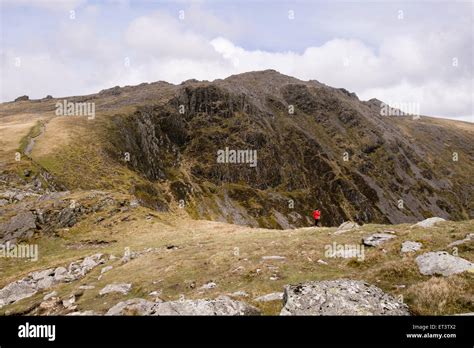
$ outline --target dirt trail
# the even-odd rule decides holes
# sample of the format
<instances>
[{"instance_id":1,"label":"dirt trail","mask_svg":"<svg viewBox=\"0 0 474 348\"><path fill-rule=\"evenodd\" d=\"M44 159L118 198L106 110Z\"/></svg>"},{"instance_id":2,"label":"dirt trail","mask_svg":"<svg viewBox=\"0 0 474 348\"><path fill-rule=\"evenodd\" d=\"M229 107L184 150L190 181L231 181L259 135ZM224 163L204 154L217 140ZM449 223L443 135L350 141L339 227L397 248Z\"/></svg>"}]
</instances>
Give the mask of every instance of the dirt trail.
<instances>
[{"instance_id":1,"label":"dirt trail","mask_svg":"<svg viewBox=\"0 0 474 348\"><path fill-rule=\"evenodd\" d=\"M46 124L42 122L41 122L39 134L33 137L30 137L27 146L25 147L24 154L29 157L31 158L31 153L36 140L37 139L44 134L46 128Z\"/></svg>"}]
</instances>

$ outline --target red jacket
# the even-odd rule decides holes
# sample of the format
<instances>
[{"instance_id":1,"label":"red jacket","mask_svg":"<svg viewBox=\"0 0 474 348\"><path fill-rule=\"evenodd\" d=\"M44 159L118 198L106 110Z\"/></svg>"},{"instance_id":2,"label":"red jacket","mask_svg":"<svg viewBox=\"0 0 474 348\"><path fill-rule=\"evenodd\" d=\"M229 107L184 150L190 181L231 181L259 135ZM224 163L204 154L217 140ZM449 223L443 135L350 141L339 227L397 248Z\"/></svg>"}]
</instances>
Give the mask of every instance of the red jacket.
<instances>
[{"instance_id":1,"label":"red jacket","mask_svg":"<svg viewBox=\"0 0 474 348\"><path fill-rule=\"evenodd\" d=\"M321 214L319 210L314 210L313 212L313 216L315 220L318 220L320 218L320 214Z\"/></svg>"}]
</instances>

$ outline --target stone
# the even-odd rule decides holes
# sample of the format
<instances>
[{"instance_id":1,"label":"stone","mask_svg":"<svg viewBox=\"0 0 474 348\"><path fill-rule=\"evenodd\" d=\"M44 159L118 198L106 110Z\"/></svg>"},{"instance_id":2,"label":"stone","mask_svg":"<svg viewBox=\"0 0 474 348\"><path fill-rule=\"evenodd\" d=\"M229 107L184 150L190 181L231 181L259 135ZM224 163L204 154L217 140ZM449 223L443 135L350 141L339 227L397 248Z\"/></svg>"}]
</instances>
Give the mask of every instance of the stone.
<instances>
[{"instance_id":1,"label":"stone","mask_svg":"<svg viewBox=\"0 0 474 348\"><path fill-rule=\"evenodd\" d=\"M109 311L105 314L109 316L128 315L150 315L152 311L153 306L157 303L138 298L134 298L136 299L132 299L118 303L108 310Z\"/></svg>"},{"instance_id":2,"label":"stone","mask_svg":"<svg viewBox=\"0 0 474 348\"><path fill-rule=\"evenodd\" d=\"M286 259L286 257L282 256L264 256L263 255L262 260L271 260L282 261Z\"/></svg>"},{"instance_id":3,"label":"stone","mask_svg":"<svg viewBox=\"0 0 474 348\"><path fill-rule=\"evenodd\" d=\"M33 296L37 291L35 284L23 279L9 284L0 290L0 308L6 305L19 301L19 300Z\"/></svg>"},{"instance_id":4,"label":"stone","mask_svg":"<svg viewBox=\"0 0 474 348\"><path fill-rule=\"evenodd\" d=\"M34 280L37 281L50 276L54 274L55 269L53 268L44 270L40 271L32 272L28 275Z\"/></svg>"},{"instance_id":5,"label":"stone","mask_svg":"<svg viewBox=\"0 0 474 348\"><path fill-rule=\"evenodd\" d=\"M271 293L255 298L254 301L261 302L266 302L282 300L283 298L284 293L282 292L274 292L276 293Z\"/></svg>"},{"instance_id":6,"label":"stone","mask_svg":"<svg viewBox=\"0 0 474 348\"><path fill-rule=\"evenodd\" d=\"M72 295L67 299L62 301L62 305L67 309L74 307L75 300L76 300L74 295Z\"/></svg>"},{"instance_id":7,"label":"stone","mask_svg":"<svg viewBox=\"0 0 474 348\"><path fill-rule=\"evenodd\" d=\"M474 233L469 233L464 239L455 241L449 244L448 247L452 247L460 245L467 243L471 241L474 241Z\"/></svg>"},{"instance_id":8,"label":"stone","mask_svg":"<svg viewBox=\"0 0 474 348\"><path fill-rule=\"evenodd\" d=\"M474 264L469 261L459 257L451 255L446 252L442 251L435 252L429 252L418 256L415 260L418 266L420 273L424 275L438 275L447 276L464 272L469 271L474 269Z\"/></svg>"},{"instance_id":9,"label":"stone","mask_svg":"<svg viewBox=\"0 0 474 348\"><path fill-rule=\"evenodd\" d=\"M414 252L418 251L422 246L422 244L418 242L410 241L404 241L402 244L401 249L401 253L405 253Z\"/></svg>"},{"instance_id":10,"label":"stone","mask_svg":"<svg viewBox=\"0 0 474 348\"><path fill-rule=\"evenodd\" d=\"M419 222L414 225L411 226L412 228L415 227L429 228L434 226L438 223L441 222L446 221L445 219L438 217L431 217Z\"/></svg>"},{"instance_id":11,"label":"stone","mask_svg":"<svg viewBox=\"0 0 474 348\"><path fill-rule=\"evenodd\" d=\"M56 284L54 277L50 276L44 278L39 280L36 284L36 287L40 290L48 289L49 288Z\"/></svg>"},{"instance_id":12,"label":"stone","mask_svg":"<svg viewBox=\"0 0 474 348\"><path fill-rule=\"evenodd\" d=\"M28 239L32 237L36 228L36 219L33 213L29 211L25 210L19 212L14 216L4 222L0 223L0 242L5 243L9 241L20 240L24 240Z\"/></svg>"},{"instance_id":13,"label":"stone","mask_svg":"<svg viewBox=\"0 0 474 348\"><path fill-rule=\"evenodd\" d=\"M109 271L113 269L113 266L107 266L101 269L101 274L102 274Z\"/></svg>"},{"instance_id":14,"label":"stone","mask_svg":"<svg viewBox=\"0 0 474 348\"><path fill-rule=\"evenodd\" d=\"M350 231L351 230L358 229L361 227L356 223L351 221L347 221L345 222L344 222L339 226L334 234L337 235Z\"/></svg>"},{"instance_id":15,"label":"stone","mask_svg":"<svg viewBox=\"0 0 474 348\"><path fill-rule=\"evenodd\" d=\"M395 238L395 236L391 234L383 233L376 233L362 239L364 245L369 246L378 246L382 244L391 239Z\"/></svg>"},{"instance_id":16,"label":"stone","mask_svg":"<svg viewBox=\"0 0 474 348\"><path fill-rule=\"evenodd\" d=\"M213 289L217 287L217 284L216 283L211 281L212 282L209 282L203 285L198 289L203 290Z\"/></svg>"},{"instance_id":17,"label":"stone","mask_svg":"<svg viewBox=\"0 0 474 348\"><path fill-rule=\"evenodd\" d=\"M206 316L213 315L229 316L252 315L259 315L260 311L256 308L248 304L234 300L226 296L219 296L218 298L211 300L205 300L201 299L195 300L188 300L165 302L154 304L152 315L164 316L169 315L202 315Z\"/></svg>"},{"instance_id":18,"label":"stone","mask_svg":"<svg viewBox=\"0 0 474 348\"><path fill-rule=\"evenodd\" d=\"M148 294L148 295L153 297L157 297L161 295L161 291L153 291Z\"/></svg>"},{"instance_id":19,"label":"stone","mask_svg":"<svg viewBox=\"0 0 474 348\"><path fill-rule=\"evenodd\" d=\"M391 295L385 293L379 288L362 281L351 280L347 279L337 279L339 280L321 281L317 281L305 283L297 285L285 285L283 298L284 306L279 315L334 315L338 316L343 315L409 315L408 309L407 305L399 302Z\"/></svg>"},{"instance_id":20,"label":"stone","mask_svg":"<svg viewBox=\"0 0 474 348\"><path fill-rule=\"evenodd\" d=\"M99 295L103 295L111 293L120 293L124 295L125 295L131 290L132 286L131 284L123 283L116 283L112 284L109 284L104 287L99 293Z\"/></svg>"},{"instance_id":21,"label":"stone","mask_svg":"<svg viewBox=\"0 0 474 348\"><path fill-rule=\"evenodd\" d=\"M329 264L325 261L321 259L318 259L317 262L323 265L327 265Z\"/></svg>"},{"instance_id":22,"label":"stone","mask_svg":"<svg viewBox=\"0 0 474 348\"><path fill-rule=\"evenodd\" d=\"M67 277L67 275L68 273L66 268L64 267L57 267L54 271L54 278L56 282L60 282L64 281Z\"/></svg>"},{"instance_id":23,"label":"stone","mask_svg":"<svg viewBox=\"0 0 474 348\"><path fill-rule=\"evenodd\" d=\"M53 297L57 296L57 292L56 291L52 291L54 292L51 292L47 294L43 297L43 300L46 301Z\"/></svg>"}]
</instances>

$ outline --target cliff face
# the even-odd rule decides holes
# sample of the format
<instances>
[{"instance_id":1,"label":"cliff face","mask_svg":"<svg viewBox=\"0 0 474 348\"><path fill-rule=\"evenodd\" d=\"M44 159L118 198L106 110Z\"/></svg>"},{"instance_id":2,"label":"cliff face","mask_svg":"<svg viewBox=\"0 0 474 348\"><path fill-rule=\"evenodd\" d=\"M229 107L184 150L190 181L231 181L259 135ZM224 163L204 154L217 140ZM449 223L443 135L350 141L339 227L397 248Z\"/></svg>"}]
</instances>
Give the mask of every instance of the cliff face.
<instances>
[{"instance_id":1,"label":"cliff face","mask_svg":"<svg viewBox=\"0 0 474 348\"><path fill-rule=\"evenodd\" d=\"M136 112L114 116L110 132L109 154L120 163L127 152L130 158L125 164L154 185L165 185L169 190L167 201L176 199L195 217L222 220L236 223L272 227L304 226L311 222L310 215L314 208L320 208L324 225L336 225L348 219L364 222L397 223L415 221L431 216L438 216L450 219L466 219L474 216L471 199L474 189L473 179L469 175L473 167L474 147L472 141L472 126L461 127L426 117L416 120L411 117L380 116L380 101L361 102L355 94L342 89L331 88L315 81L303 82L271 70L238 75L211 82L188 81L174 88L172 93L141 106ZM226 163L218 160L218 152L227 151ZM245 157L256 152L256 162ZM463 160L453 160L454 153ZM228 155L235 151L236 158Z\"/></svg>"}]
</instances>

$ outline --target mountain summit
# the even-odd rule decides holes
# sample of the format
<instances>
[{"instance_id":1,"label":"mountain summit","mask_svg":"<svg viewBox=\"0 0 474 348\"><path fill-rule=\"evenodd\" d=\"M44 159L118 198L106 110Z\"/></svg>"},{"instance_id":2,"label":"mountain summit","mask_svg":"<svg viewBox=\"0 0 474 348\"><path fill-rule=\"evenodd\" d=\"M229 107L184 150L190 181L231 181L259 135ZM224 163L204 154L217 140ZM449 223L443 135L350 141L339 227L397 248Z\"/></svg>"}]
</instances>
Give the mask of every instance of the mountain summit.
<instances>
[{"instance_id":1,"label":"mountain summit","mask_svg":"<svg viewBox=\"0 0 474 348\"><path fill-rule=\"evenodd\" d=\"M183 209L194 218L216 220L251 226L282 228L305 226L311 223L311 211L320 208L323 226L335 226L349 219L360 222L395 223L412 222L435 216L453 220L474 218L474 185L472 180L474 148L472 141L474 128L471 124L422 116L419 120L409 116L382 116L380 100L360 101L356 95L342 88L333 88L316 81L304 81L269 70L239 74L211 82L191 80L175 85L163 82L111 88L92 95L4 103L0 107L0 118L6 122L20 122L37 127L37 133L25 135L24 143L38 136L27 154L37 176L17 178L17 182L39 180L43 188L113 190L133 194L140 204L162 211ZM55 115L56 104L65 100L74 103L94 103L95 118ZM0 155L5 159L4 175L14 176L17 171L12 148L6 147ZM254 156L255 165L249 165L249 156Z\"/></svg>"}]
</instances>

